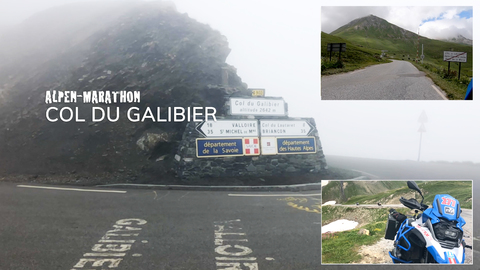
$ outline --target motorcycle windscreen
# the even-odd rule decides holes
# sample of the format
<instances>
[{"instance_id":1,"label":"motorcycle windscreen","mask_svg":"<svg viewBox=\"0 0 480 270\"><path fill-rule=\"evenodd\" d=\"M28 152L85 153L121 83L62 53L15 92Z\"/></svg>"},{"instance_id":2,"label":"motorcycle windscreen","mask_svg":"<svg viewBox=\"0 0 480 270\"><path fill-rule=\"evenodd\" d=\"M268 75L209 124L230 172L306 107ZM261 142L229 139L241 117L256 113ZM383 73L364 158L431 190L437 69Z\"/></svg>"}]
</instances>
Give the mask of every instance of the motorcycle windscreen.
<instances>
[{"instance_id":1,"label":"motorcycle windscreen","mask_svg":"<svg viewBox=\"0 0 480 270\"><path fill-rule=\"evenodd\" d=\"M432 212L436 217L441 218L452 221L454 220L458 220L460 217L461 210L459 201L453 197L447 194L437 194L434 199Z\"/></svg>"}]
</instances>

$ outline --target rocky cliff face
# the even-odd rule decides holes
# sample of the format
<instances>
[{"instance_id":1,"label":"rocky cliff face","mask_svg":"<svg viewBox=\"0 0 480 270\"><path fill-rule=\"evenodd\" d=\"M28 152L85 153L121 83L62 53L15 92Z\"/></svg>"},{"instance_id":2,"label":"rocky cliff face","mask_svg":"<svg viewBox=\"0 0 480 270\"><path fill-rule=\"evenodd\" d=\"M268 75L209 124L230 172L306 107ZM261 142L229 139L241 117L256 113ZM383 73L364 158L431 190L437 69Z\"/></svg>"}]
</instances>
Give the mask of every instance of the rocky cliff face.
<instances>
[{"instance_id":1,"label":"rocky cliff face","mask_svg":"<svg viewBox=\"0 0 480 270\"><path fill-rule=\"evenodd\" d=\"M0 175L17 174L41 175L46 174L73 174L75 178L101 174L120 174L133 180L142 172L164 177L170 173L170 163L186 123L161 123L149 121L133 123L123 116L117 122L51 123L46 120L45 111L50 105L60 108L66 104L45 104L45 92L49 90L82 92L91 90L116 91L141 91L141 103L119 105L122 112L134 105L142 110L148 107L169 107L210 106L218 108L217 114L221 115L225 96L246 89L245 85L237 75L234 68L224 63L230 51L226 38L211 28L177 12L171 3L161 3L85 4L68 5L38 14L4 35L0 40L0 115ZM72 108L78 107L80 112L89 111L93 105L77 103L67 105ZM228 87L224 84L228 76Z\"/></svg>"}]
</instances>

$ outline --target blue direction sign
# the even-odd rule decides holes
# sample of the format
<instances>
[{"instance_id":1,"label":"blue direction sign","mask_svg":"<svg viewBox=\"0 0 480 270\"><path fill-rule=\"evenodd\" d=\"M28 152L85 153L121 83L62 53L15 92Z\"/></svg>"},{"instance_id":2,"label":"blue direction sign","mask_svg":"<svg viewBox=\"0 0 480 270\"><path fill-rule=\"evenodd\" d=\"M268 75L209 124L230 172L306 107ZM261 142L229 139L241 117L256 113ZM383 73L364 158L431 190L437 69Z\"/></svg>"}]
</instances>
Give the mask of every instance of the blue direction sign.
<instances>
[{"instance_id":1,"label":"blue direction sign","mask_svg":"<svg viewBox=\"0 0 480 270\"><path fill-rule=\"evenodd\" d=\"M196 150L197 150L196 154L198 158L211 157L239 156L244 156L244 151L243 142L242 138L221 138L217 139L199 138L196 141Z\"/></svg>"},{"instance_id":2,"label":"blue direction sign","mask_svg":"<svg viewBox=\"0 0 480 270\"><path fill-rule=\"evenodd\" d=\"M296 137L292 138L277 138L277 146L278 154L307 154L316 153L316 148L315 137Z\"/></svg>"}]
</instances>

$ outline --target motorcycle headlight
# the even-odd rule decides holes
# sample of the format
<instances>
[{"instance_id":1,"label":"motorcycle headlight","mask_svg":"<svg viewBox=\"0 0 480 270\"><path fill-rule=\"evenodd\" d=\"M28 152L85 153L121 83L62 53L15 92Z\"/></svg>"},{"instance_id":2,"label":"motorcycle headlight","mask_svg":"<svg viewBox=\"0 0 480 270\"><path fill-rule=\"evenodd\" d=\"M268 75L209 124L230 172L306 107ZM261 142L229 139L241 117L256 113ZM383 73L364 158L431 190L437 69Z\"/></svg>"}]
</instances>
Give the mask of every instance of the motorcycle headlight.
<instances>
[{"instance_id":1,"label":"motorcycle headlight","mask_svg":"<svg viewBox=\"0 0 480 270\"><path fill-rule=\"evenodd\" d=\"M454 230L446 230L445 232L445 236L452 239L456 239L458 234L458 232Z\"/></svg>"}]
</instances>

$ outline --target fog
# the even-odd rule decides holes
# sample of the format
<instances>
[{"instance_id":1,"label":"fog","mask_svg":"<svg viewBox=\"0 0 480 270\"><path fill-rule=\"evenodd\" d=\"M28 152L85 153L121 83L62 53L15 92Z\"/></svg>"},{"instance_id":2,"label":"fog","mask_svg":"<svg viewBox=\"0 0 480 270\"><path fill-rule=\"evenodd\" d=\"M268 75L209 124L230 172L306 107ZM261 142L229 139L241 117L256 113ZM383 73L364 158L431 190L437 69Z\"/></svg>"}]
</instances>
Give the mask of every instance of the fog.
<instances>
[{"instance_id":1,"label":"fog","mask_svg":"<svg viewBox=\"0 0 480 270\"><path fill-rule=\"evenodd\" d=\"M315 117L323 148L325 154L386 159L417 160L420 136L418 119L423 109L429 118L422 140L421 161L465 161L480 162L480 124L480 105L478 101L320 101L320 31L324 24L323 11L320 1L253 1L249 0L239 1L206 0L202 1L186 0L173 1L180 12L185 12L200 22L206 23L226 36L232 50L226 62L236 67L239 75L250 87L266 88L266 96L282 96L288 104L290 116ZM67 2L71 3L76 1L24 1L2 0L0 4L0 31L7 26L11 28L35 13ZM384 2L372 2L378 6Z\"/></svg>"}]
</instances>

